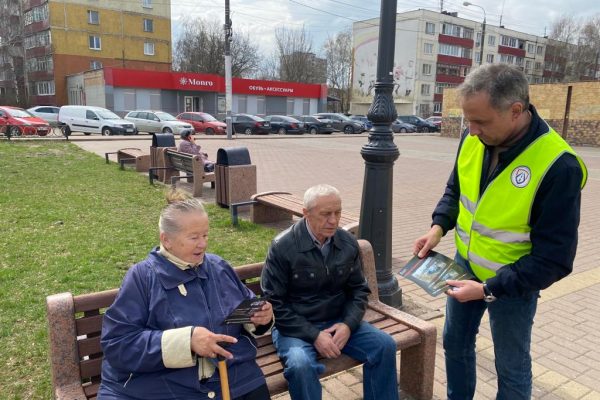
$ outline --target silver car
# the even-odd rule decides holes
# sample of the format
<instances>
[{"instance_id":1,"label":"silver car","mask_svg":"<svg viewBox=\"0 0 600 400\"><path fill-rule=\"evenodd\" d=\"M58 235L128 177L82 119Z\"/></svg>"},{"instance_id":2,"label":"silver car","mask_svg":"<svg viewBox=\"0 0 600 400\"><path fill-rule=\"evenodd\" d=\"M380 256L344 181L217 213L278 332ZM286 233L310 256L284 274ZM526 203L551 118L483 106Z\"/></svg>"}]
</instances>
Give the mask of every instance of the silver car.
<instances>
[{"instance_id":1,"label":"silver car","mask_svg":"<svg viewBox=\"0 0 600 400\"><path fill-rule=\"evenodd\" d=\"M36 106L26 110L31 113L37 117L43 119L47 122L53 126L58 126L58 116L60 108L53 106Z\"/></svg>"},{"instance_id":2,"label":"silver car","mask_svg":"<svg viewBox=\"0 0 600 400\"><path fill-rule=\"evenodd\" d=\"M184 130L190 130L194 131L193 126L189 123L178 120L172 115L162 111L141 110L137 111L130 111L123 119L133 122L138 130L141 132L146 132L150 134L155 133L170 133L179 134Z\"/></svg>"}]
</instances>

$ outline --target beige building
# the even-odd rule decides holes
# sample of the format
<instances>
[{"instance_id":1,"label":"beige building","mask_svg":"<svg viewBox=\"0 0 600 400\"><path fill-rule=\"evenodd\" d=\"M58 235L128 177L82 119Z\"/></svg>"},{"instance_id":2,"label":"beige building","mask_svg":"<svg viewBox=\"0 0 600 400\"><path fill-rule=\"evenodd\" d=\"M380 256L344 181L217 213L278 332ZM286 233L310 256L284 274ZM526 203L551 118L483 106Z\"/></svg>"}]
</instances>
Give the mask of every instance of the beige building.
<instances>
[{"instance_id":1,"label":"beige building","mask_svg":"<svg viewBox=\"0 0 600 400\"><path fill-rule=\"evenodd\" d=\"M517 65L526 73L530 82L535 83L542 82L544 73L544 58L547 39L540 37L495 26L486 25L484 37L482 42L482 21L475 21L459 17L457 13L437 12L422 9L396 14L396 32L393 76L394 80L393 98L398 114L414 114L425 118L434 115L441 115L444 89L459 85L472 68L480 63L505 63ZM376 77L379 18L353 23L354 52L351 112L357 114L365 114L371 104Z\"/></svg>"}]
</instances>

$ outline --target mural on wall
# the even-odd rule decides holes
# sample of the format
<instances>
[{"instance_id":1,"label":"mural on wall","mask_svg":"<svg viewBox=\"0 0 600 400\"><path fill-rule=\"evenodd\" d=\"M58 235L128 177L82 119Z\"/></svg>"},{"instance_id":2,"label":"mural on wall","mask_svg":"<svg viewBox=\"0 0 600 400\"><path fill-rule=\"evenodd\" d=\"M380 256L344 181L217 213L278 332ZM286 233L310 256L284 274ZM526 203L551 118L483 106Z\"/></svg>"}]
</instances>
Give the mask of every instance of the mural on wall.
<instances>
[{"instance_id":1,"label":"mural on wall","mask_svg":"<svg viewBox=\"0 0 600 400\"><path fill-rule=\"evenodd\" d=\"M367 101L369 97L373 96L376 79L377 66L378 39L379 35L377 26L354 28L354 63L353 86L353 97L358 101L362 100ZM403 23L399 23L397 27L393 74L394 82L393 94L394 98L413 99L416 74L416 59L417 25L407 21Z\"/></svg>"}]
</instances>

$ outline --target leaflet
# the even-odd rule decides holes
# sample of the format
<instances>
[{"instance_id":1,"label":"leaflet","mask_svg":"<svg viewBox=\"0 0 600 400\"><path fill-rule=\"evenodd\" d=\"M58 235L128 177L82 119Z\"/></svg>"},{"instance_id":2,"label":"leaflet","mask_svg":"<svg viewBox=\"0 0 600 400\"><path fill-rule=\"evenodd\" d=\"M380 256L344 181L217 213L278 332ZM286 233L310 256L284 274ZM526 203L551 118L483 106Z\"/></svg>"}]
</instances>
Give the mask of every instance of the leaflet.
<instances>
[{"instance_id":1,"label":"leaflet","mask_svg":"<svg viewBox=\"0 0 600 400\"><path fill-rule=\"evenodd\" d=\"M456 262L442 254L435 251L430 251L423 259L416 256L411 259L405 266L401 268L398 274L414 282L420 286L432 296L437 296L450 288L448 284L446 284L446 280L464 280L473 279L472 275Z\"/></svg>"},{"instance_id":2,"label":"leaflet","mask_svg":"<svg viewBox=\"0 0 600 400\"><path fill-rule=\"evenodd\" d=\"M238 324L250 323L252 315L256 312L259 311L268 300L268 297L265 296L258 298L244 299L226 318L224 322L227 324Z\"/></svg>"}]
</instances>

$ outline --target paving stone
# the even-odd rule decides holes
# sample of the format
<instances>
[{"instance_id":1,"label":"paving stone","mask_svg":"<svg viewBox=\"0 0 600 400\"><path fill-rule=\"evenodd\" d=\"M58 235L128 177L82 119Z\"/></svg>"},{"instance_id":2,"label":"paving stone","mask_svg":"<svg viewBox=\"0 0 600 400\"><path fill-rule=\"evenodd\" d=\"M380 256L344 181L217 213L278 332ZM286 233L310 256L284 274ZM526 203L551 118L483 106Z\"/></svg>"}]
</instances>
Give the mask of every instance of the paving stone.
<instances>
[{"instance_id":1,"label":"paving stone","mask_svg":"<svg viewBox=\"0 0 600 400\"><path fill-rule=\"evenodd\" d=\"M585 395L591 392L591 389L578 383L574 381L570 381L561 385L556 389L552 392L557 395L563 399L579 399Z\"/></svg>"},{"instance_id":2,"label":"paving stone","mask_svg":"<svg viewBox=\"0 0 600 400\"><path fill-rule=\"evenodd\" d=\"M556 388L560 385L568 381L568 378L554 371L550 370L535 379L535 385L542 387L547 390L550 391Z\"/></svg>"}]
</instances>

